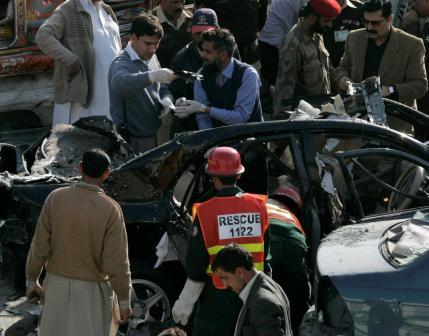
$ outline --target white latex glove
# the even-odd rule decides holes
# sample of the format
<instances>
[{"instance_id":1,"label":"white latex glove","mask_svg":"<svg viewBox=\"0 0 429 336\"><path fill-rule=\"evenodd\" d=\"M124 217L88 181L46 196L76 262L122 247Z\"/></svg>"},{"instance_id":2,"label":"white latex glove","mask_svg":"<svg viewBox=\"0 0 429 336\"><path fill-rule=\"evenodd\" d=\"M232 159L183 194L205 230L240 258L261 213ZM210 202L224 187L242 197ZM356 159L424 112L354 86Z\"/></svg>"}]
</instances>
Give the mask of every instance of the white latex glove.
<instances>
[{"instance_id":1,"label":"white latex glove","mask_svg":"<svg viewBox=\"0 0 429 336\"><path fill-rule=\"evenodd\" d=\"M173 71L167 68L161 68L163 69L153 70L148 72L148 74L150 81L154 83L157 82L164 84L169 84L174 80L175 76Z\"/></svg>"},{"instance_id":2,"label":"white latex glove","mask_svg":"<svg viewBox=\"0 0 429 336\"><path fill-rule=\"evenodd\" d=\"M163 111L161 113L159 117L159 119L161 119L167 116L170 111L171 110L175 110L175 107L170 97L169 96L165 96L167 97L162 98L160 102L163 107Z\"/></svg>"},{"instance_id":3,"label":"white latex glove","mask_svg":"<svg viewBox=\"0 0 429 336\"><path fill-rule=\"evenodd\" d=\"M198 299L204 287L204 282L197 282L192 280L188 278L182 291L178 299L175 303L173 307L172 312L173 318L175 322L185 326L187 324L195 303Z\"/></svg>"},{"instance_id":4,"label":"white latex glove","mask_svg":"<svg viewBox=\"0 0 429 336\"><path fill-rule=\"evenodd\" d=\"M178 118L185 118L194 113L199 112L204 112L207 106L203 104L193 100L187 100L180 104L182 105L176 107L175 114Z\"/></svg>"}]
</instances>

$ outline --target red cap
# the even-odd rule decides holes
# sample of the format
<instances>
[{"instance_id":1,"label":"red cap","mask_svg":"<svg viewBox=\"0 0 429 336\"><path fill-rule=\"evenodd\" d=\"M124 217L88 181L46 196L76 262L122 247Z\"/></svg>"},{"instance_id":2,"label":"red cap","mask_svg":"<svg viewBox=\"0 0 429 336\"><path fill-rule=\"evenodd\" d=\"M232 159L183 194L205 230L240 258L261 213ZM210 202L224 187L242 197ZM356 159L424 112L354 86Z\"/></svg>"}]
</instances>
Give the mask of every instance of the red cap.
<instances>
[{"instance_id":1,"label":"red cap","mask_svg":"<svg viewBox=\"0 0 429 336\"><path fill-rule=\"evenodd\" d=\"M341 11L341 7L337 1L335 0L309 0L309 4L314 11L320 15L326 17L331 18L335 17L339 15Z\"/></svg>"}]
</instances>

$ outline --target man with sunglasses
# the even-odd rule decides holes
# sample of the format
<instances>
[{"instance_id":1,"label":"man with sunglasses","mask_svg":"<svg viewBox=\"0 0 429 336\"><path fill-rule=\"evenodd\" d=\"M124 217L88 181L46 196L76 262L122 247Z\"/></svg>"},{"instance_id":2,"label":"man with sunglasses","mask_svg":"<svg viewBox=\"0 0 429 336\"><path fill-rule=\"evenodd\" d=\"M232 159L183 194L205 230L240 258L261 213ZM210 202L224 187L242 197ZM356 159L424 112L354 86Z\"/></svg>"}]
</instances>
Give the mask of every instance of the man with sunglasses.
<instances>
[{"instance_id":1,"label":"man with sunglasses","mask_svg":"<svg viewBox=\"0 0 429 336\"><path fill-rule=\"evenodd\" d=\"M424 60L425 56L425 48L422 40L392 26L392 6L390 1L372 0L363 4L363 15L365 28L354 31L349 34L346 42L344 54L336 71L335 76L341 90L347 90L348 82L359 82L371 76L380 76L382 87L382 95L387 98L397 100L409 106L416 107L416 99L422 97L427 91L428 87ZM394 128L400 127L393 121L389 125Z\"/></svg>"}]
</instances>

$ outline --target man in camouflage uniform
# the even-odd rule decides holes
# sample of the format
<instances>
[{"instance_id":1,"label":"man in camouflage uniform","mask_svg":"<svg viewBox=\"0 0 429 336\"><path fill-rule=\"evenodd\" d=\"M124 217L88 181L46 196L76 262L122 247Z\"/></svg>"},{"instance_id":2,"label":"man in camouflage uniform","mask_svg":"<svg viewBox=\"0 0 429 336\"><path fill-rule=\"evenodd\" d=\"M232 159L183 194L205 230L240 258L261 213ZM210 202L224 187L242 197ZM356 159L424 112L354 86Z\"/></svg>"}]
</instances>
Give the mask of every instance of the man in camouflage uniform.
<instances>
[{"instance_id":1,"label":"man in camouflage uniform","mask_svg":"<svg viewBox=\"0 0 429 336\"><path fill-rule=\"evenodd\" d=\"M286 109L282 104L283 100L294 97L327 94L331 92L331 76L333 68L329 58L329 54L324 46L322 34L325 27L332 27L332 22L342 9L336 0L310 0L304 8L303 15L298 22L286 36L281 47L279 55L279 63L274 96L274 115Z\"/></svg>"}]
</instances>

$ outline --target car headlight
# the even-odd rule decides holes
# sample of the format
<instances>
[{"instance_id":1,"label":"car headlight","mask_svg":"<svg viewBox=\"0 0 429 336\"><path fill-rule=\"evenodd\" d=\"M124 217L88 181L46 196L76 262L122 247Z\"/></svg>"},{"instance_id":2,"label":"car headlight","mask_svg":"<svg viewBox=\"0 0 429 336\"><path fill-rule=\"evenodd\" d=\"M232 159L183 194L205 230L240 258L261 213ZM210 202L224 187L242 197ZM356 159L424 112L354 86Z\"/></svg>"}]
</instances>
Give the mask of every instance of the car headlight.
<instances>
[{"instance_id":1,"label":"car headlight","mask_svg":"<svg viewBox=\"0 0 429 336\"><path fill-rule=\"evenodd\" d=\"M316 303L317 318L320 325L329 329L334 329L337 335L352 336L354 335L354 325L352 316L345 303L335 287L330 280L329 277L320 277L318 284Z\"/></svg>"}]
</instances>

